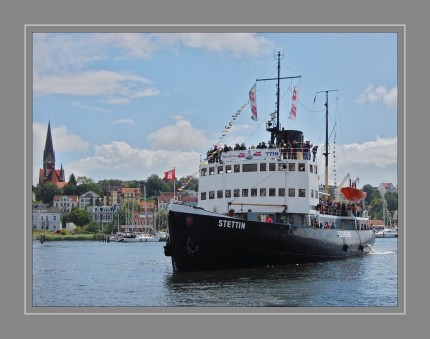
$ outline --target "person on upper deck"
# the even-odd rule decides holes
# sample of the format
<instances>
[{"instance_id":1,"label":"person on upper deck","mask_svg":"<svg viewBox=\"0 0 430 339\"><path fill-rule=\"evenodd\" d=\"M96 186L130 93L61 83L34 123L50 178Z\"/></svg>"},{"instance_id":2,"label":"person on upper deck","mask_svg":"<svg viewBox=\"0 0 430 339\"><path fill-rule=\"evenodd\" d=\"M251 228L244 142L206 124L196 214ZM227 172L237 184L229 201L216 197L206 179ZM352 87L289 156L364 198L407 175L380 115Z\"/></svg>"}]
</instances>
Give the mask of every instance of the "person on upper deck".
<instances>
[{"instance_id":1,"label":"person on upper deck","mask_svg":"<svg viewBox=\"0 0 430 339\"><path fill-rule=\"evenodd\" d=\"M311 159L310 155L310 151L312 146L310 143L310 141L306 141L303 145L303 149L304 157L305 160L309 160Z\"/></svg>"},{"instance_id":2,"label":"person on upper deck","mask_svg":"<svg viewBox=\"0 0 430 339\"><path fill-rule=\"evenodd\" d=\"M317 152L318 146L319 145L314 145L312 148L313 158L313 162L315 162Z\"/></svg>"},{"instance_id":3,"label":"person on upper deck","mask_svg":"<svg viewBox=\"0 0 430 339\"><path fill-rule=\"evenodd\" d=\"M298 149L299 146L297 141L295 139L292 144L292 159L297 159L297 155Z\"/></svg>"},{"instance_id":4,"label":"person on upper deck","mask_svg":"<svg viewBox=\"0 0 430 339\"><path fill-rule=\"evenodd\" d=\"M283 159L287 159L287 151L286 149L287 145L284 140L282 140L279 146L281 150L282 157Z\"/></svg>"}]
</instances>

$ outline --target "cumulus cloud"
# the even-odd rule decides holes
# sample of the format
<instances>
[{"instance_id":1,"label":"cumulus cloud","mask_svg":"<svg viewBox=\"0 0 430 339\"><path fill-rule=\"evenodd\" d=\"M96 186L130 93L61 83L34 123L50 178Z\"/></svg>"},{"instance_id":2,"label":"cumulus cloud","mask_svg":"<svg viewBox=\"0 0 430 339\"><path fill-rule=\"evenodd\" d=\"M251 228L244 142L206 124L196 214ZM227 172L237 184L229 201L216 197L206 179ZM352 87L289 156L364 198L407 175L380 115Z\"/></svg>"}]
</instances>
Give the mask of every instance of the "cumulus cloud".
<instances>
[{"instance_id":1,"label":"cumulus cloud","mask_svg":"<svg viewBox=\"0 0 430 339\"><path fill-rule=\"evenodd\" d=\"M118 93L127 96L139 95L144 90L139 87L150 82L147 78L129 74L103 70L94 70L92 71L66 73L37 77L34 79L33 92L35 96L44 95L60 94L85 96L104 95L117 95ZM151 95L157 95L156 91L152 90Z\"/></svg>"},{"instance_id":2,"label":"cumulus cloud","mask_svg":"<svg viewBox=\"0 0 430 339\"><path fill-rule=\"evenodd\" d=\"M181 150L179 151L198 149L202 147L202 145L209 145L209 141L205 135L205 131L194 128L189 120L186 120L177 115L175 124L168 125L163 127L157 131L149 134L147 139L152 143L152 147L156 149L173 150Z\"/></svg>"},{"instance_id":3,"label":"cumulus cloud","mask_svg":"<svg viewBox=\"0 0 430 339\"><path fill-rule=\"evenodd\" d=\"M356 102L361 105L368 103L375 105L380 103L384 104L387 108L397 108L397 87L389 89L383 86L374 87L373 85L369 85L359 96Z\"/></svg>"},{"instance_id":4,"label":"cumulus cloud","mask_svg":"<svg viewBox=\"0 0 430 339\"><path fill-rule=\"evenodd\" d=\"M380 138L378 137L374 140L365 142L361 144L339 144L336 149L336 157L337 179L339 184L345 174L350 173L352 178L360 177L360 186L370 184L377 186L382 182L392 182L395 186L398 182L397 177L398 155L397 148L397 137L389 138ZM324 156L320 156L321 162ZM322 169L322 163L319 168Z\"/></svg>"},{"instance_id":5,"label":"cumulus cloud","mask_svg":"<svg viewBox=\"0 0 430 339\"><path fill-rule=\"evenodd\" d=\"M77 176L86 176L92 178L96 181L104 179L112 179L116 178L124 180L138 179L145 179L152 174L158 174L161 178L164 172L175 167L177 170L177 176L183 176L195 173L198 168L200 158L200 154L194 151L180 152L173 150L158 150L134 148L125 142L116 141L109 144L95 146L95 153L93 156L81 159L67 164L67 168L68 172L73 173Z\"/></svg>"},{"instance_id":6,"label":"cumulus cloud","mask_svg":"<svg viewBox=\"0 0 430 339\"><path fill-rule=\"evenodd\" d=\"M203 49L218 52L226 52L236 57L257 57L271 53L275 47L273 42L255 33L177 33L173 34L157 34L158 38L166 43L171 44L179 43L195 49Z\"/></svg>"}]
</instances>

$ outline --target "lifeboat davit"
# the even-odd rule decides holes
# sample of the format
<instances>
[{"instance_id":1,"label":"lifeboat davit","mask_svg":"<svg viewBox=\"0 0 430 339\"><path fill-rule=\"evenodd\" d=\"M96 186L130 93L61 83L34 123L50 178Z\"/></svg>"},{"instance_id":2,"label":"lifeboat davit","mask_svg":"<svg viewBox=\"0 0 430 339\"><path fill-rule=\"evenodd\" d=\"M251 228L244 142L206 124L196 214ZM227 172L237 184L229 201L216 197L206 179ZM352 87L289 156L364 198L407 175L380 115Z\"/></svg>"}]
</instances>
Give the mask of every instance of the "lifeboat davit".
<instances>
[{"instance_id":1,"label":"lifeboat davit","mask_svg":"<svg viewBox=\"0 0 430 339\"><path fill-rule=\"evenodd\" d=\"M361 190L354 187L344 187L340 189L342 190L341 191L347 200L356 202L359 201L363 200L367 195L367 193Z\"/></svg>"}]
</instances>

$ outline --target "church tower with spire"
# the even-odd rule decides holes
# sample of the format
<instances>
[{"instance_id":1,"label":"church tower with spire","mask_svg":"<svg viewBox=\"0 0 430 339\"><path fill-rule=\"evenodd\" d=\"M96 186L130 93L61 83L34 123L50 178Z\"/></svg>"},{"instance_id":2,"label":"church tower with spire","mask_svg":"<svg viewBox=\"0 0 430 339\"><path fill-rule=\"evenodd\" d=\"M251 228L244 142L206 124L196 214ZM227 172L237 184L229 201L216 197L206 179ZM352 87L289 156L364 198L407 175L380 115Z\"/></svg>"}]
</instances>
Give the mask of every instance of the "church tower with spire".
<instances>
[{"instance_id":1,"label":"church tower with spire","mask_svg":"<svg viewBox=\"0 0 430 339\"><path fill-rule=\"evenodd\" d=\"M64 170L61 164L61 169L55 169L55 154L53 146L50 122L49 120L47 133L43 155L43 168L40 169L39 174L39 185L43 185L47 182L51 182L57 185L57 187L62 187L66 184L65 179Z\"/></svg>"}]
</instances>

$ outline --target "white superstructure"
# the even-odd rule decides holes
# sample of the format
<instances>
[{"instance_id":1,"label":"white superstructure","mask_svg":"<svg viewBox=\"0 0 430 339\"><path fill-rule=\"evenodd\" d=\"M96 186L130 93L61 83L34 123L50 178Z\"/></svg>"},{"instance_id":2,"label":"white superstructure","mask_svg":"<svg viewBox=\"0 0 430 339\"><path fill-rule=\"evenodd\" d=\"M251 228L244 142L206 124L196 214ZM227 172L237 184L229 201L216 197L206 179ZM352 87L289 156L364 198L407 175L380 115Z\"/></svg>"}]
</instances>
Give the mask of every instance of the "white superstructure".
<instances>
[{"instance_id":1,"label":"white superstructure","mask_svg":"<svg viewBox=\"0 0 430 339\"><path fill-rule=\"evenodd\" d=\"M223 152L219 162L208 162L200 164L199 191L199 206L209 211L220 213L228 213L229 209L234 209L236 213L293 213L308 214L312 209L314 212L319 201L318 190L318 169L316 163L310 160L296 159L284 159L279 148L275 149L258 149Z\"/></svg>"}]
</instances>

